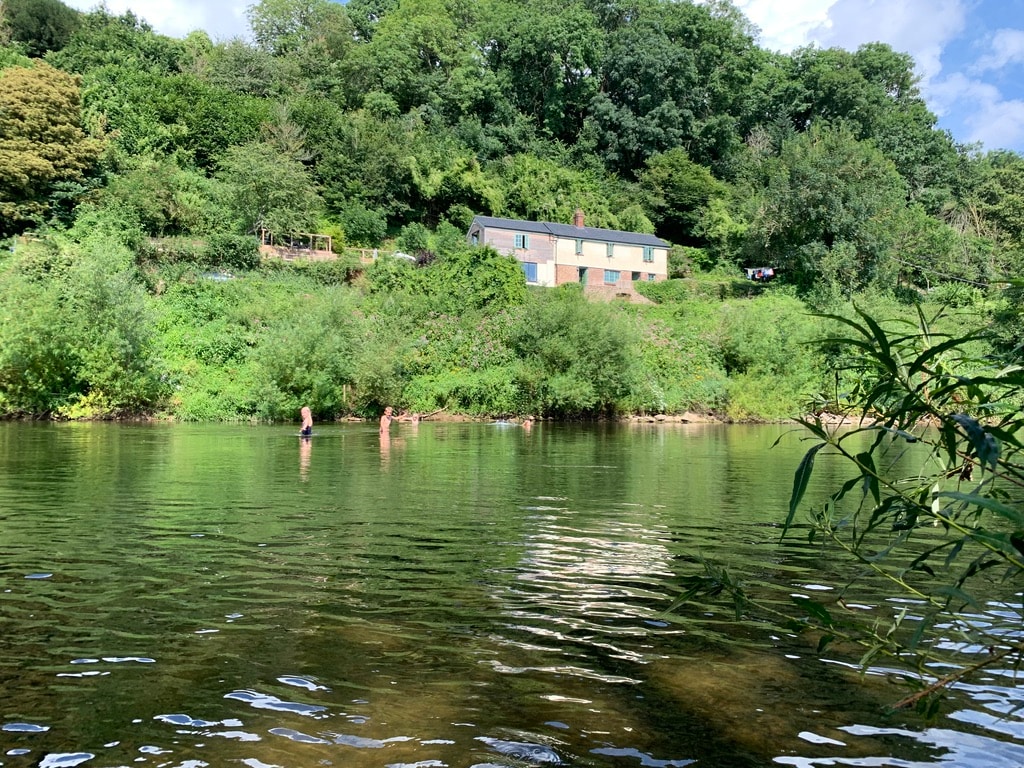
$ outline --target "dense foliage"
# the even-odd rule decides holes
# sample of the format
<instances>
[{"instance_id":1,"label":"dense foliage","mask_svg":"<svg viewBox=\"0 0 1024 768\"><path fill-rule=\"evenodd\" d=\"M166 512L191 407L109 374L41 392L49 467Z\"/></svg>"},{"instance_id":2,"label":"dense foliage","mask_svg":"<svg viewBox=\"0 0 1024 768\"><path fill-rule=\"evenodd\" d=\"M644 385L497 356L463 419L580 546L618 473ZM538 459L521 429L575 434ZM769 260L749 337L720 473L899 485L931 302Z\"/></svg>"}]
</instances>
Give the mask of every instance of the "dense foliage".
<instances>
[{"instance_id":1,"label":"dense foliage","mask_svg":"<svg viewBox=\"0 0 1024 768\"><path fill-rule=\"evenodd\" d=\"M697 410L743 419L793 417L832 380L836 351L806 345L824 329L807 307L848 314L852 298L895 316L920 301L954 304L994 319L999 350L1013 349L1021 338L1017 303L988 292L988 284L1021 268L1024 234L1019 202L1022 157L955 145L922 102L911 58L875 42L853 52L808 48L783 56L757 47L754 28L728 0L702 3L654 0L551 2L258 0L248 10L251 40L212 41L203 31L168 39L132 13L76 12L57 0L5 0L0 6L0 236L10 245L0 265L0 410L9 415L96 416L154 413L197 419L277 419L308 401L322 418L375 411L384 401L421 410L574 417ZM647 286L653 305L589 304L574 290L528 293L515 261L462 243L474 213L567 222L579 207L591 225L654 233L674 243L671 284ZM279 240L310 232L330 233L339 261L330 264L261 264L255 241L266 230ZM416 263L383 258L367 268L347 248L411 253ZM769 287L742 282L740 267L774 266L779 277Z\"/></svg>"}]
</instances>

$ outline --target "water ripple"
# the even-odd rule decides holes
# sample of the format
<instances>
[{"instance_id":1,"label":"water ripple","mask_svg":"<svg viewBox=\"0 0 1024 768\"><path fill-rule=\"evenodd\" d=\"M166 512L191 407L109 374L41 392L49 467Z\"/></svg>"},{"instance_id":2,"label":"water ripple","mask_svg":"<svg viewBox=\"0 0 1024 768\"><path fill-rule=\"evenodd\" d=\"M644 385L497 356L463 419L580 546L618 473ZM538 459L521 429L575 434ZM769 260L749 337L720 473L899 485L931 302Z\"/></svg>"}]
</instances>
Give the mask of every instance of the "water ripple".
<instances>
[{"instance_id":1,"label":"water ripple","mask_svg":"<svg viewBox=\"0 0 1024 768\"><path fill-rule=\"evenodd\" d=\"M322 713L326 712L326 707L282 700L274 696L250 690L238 690L225 695L224 698L241 701L256 709L263 709L296 714L313 717L325 717Z\"/></svg>"}]
</instances>

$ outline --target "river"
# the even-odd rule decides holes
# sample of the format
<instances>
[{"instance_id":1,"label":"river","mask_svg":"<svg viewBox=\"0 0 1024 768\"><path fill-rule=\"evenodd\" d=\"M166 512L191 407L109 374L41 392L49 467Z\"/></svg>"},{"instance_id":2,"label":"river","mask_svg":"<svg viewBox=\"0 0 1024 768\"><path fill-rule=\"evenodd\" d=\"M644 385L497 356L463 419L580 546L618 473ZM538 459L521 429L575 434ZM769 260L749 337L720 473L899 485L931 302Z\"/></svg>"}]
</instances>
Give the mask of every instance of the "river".
<instances>
[{"instance_id":1,"label":"river","mask_svg":"<svg viewBox=\"0 0 1024 768\"><path fill-rule=\"evenodd\" d=\"M1024 764L1024 692L1008 669L954 691L937 720L886 708L908 692L883 668L862 675L851 658L815 652L813 642L758 620L739 619L726 604L688 604L668 613L684 579L711 561L766 592L824 595L845 577L842 562L798 534L779 541L794 470L806 446L788 428L710 425L536 425L530 432L507 424L397 424L383 445L373 424L318 424L313 440L301 441L290 426L65 424L0 423L0 766L133 766L362 766L414 768L555 765L629 768L786 766L951 766L1017 768ZM1008 631L1021 631L1020 591L999 603ZM810 495L835 486L840 470L822 459ZM880 587L867 608L886 612L897 598Z\"/></svg>"}]
</instances>

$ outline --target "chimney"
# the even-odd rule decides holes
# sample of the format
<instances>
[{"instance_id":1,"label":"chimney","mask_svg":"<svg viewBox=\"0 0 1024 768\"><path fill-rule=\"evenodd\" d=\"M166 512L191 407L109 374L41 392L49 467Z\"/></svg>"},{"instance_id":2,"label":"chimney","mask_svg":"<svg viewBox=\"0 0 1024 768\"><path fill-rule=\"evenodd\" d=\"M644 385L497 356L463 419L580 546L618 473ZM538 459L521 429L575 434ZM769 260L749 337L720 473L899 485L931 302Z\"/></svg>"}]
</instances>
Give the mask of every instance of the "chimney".
<instances>
[{"instance_id":1,"label":"chimney","mask_svg":"<svg viewBox=\"0 0 1024 768\"><path fill-rule=\"evenodd\" d=\"M584 213L581 208L577 208L574 214L573 219L573 226L581 229L584 225Z\"/></svg>"}]
</instances>

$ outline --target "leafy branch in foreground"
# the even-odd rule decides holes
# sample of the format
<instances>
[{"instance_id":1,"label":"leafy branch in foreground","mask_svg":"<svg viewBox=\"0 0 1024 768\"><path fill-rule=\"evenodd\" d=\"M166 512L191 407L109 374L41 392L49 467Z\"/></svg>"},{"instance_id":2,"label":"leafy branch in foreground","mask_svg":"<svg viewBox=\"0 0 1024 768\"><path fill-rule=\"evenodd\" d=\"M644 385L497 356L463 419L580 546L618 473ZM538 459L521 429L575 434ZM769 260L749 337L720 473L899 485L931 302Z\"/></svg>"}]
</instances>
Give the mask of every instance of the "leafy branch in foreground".
<instances>
[{"instance_id":1,"label":"leafy branch in foreground","mask_svg":"<svg viewBox=\"0 0 1024 768\"><path fill-rule=\"evenodd\" d=\"M846 385L848 394L822 406L832 417L815 416L801 421L813 441L796 470L782 537L791 534L820 454L850 468L850 477L810 512L810 540L821 540L859 568L859 574L837 592L836 607L804 597L791 597L787 608L753 598L721 571L710 566L705 576L691 579L683 598L729 592L737 606L772 617L797 630L817 632L819 652L835 640L857 643L865 650L859 664L866 669L879 656L897 660L899 668L916 667L905 677L920 690L895 705L933 713L944 689L980 671L1011 659L1018 666L1024 653L1020 606L1000 602L999 595L1019 595L1019 580L1024 571L1024 463L1019 435L1024 419L1021 410L1023 368L975 350L987 349L982 334L952 337L931 332L932 323L919 311L919 324L881 323L858 309L856 319L825 315L845 332L825 342L841 350L837 381ZM846 612L844 598L869 578L903 599L903 608L887 616L880 610ZM940 677L929 671L939 667L950 672Z\"/></svg>"}]
</instances>

